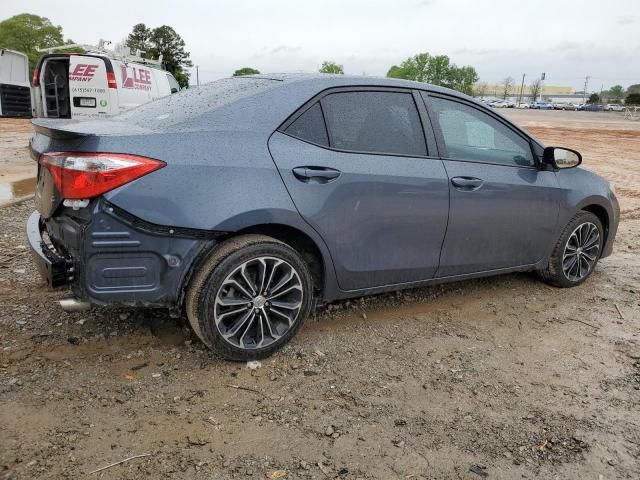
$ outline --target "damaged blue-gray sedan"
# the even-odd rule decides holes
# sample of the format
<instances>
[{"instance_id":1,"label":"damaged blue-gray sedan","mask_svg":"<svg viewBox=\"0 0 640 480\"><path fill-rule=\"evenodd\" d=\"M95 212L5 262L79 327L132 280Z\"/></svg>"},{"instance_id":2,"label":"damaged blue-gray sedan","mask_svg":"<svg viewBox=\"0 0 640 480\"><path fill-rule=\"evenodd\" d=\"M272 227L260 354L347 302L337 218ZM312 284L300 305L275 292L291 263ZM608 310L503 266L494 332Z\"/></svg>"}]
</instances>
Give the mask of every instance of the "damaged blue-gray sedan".
<instances>
[{"instance_id":1,"label":"damaged blue-gray sedan","mask_svg":"<svg viewBox=\"0 0 640 480\"><path fill-rule=\"evenodd\" d=\"M65 303L69 307L93 305L167 308L186 315L199 339L228 359L243 360L264 357L288 342L317 303L428 284L519 271L537 271L542 279L558 287L577 286L590 276L599 259L611 253L619 218L619 207L609 182L580 167L581 155L570 149L545 146L502 116L461 93L425 84L391 79L339 76L275 75L224 79L157 100L110 119L85 121L36 120L30 151L38 164L37 209L28 220L27 231L35 260L46 282L53 288L69 286L74 297Z\"/></svg>"}]
</instances>

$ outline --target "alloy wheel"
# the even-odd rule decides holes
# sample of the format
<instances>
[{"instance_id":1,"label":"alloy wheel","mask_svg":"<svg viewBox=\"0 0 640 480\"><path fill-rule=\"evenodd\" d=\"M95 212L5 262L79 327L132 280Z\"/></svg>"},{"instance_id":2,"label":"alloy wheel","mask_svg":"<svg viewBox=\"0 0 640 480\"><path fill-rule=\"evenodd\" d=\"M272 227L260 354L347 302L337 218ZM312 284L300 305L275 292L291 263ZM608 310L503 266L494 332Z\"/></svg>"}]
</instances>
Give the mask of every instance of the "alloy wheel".
<instances>
[{"instance_id":1,"label":"alloy wheel","mask_svg":"<svg viewBox=\"0 0 640 480\"><path fill-rule=\"evenodd\" d=\"M585 222L576 227L569 237L567 241L563 255L562 266L563 272L566 278L573 282L577 282L588 276L595 264L599 256L600 250L600 233L596 225L590 222Z\"/></svg>"},{"instance_id":2,"label":"alloy wheel","mask_svg":"<svg viewBox=\"0 0 640 480\"><path fill-rule=\"evenodd\" d=\"M225 340L236 347L244 349L256 349L266 347L279 339L288 332L297 320L303 304L303 289L300 275L290 264L279 258L263 256L246 261L232 271L224 280L216 295L214 302L214 314L215 326Z\"/></svg>"}]
</instances>

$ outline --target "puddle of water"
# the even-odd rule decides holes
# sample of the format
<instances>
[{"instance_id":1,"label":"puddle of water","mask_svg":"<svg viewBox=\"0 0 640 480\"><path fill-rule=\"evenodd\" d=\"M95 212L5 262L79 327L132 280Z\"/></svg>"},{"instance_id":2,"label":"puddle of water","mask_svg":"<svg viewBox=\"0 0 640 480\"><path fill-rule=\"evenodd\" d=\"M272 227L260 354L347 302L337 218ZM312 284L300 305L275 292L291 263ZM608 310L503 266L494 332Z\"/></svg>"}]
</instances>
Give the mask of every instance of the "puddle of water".
<instances>
[{"instance_id":1,"label":"puddle of water","mask_svg":"<svg viewBox=\"0 0 640 480\"><path fill-rule=\"evenodd\" d=\"M35 177L15 181L13 182L4 182L0 181L0 203L2 203L23 197L31 194L35 191L37 180Z\"/></svg>"}]
</instances>

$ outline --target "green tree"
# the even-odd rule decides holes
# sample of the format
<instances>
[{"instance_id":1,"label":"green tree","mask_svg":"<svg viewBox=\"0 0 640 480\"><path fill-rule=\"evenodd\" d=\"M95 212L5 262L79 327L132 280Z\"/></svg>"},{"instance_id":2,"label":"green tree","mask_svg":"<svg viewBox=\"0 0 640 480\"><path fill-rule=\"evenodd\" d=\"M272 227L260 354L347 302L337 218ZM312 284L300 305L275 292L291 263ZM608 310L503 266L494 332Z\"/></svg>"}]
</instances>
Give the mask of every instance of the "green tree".
<instances>
[{"instance_id":1,"label":"green tree","mask_svg":"<svg viewBox=\"0 0 640 480\"><path fill-rule=\"evenodd\" d=\"M631 93L626 97L625 101L625 105L640 105L640 93Z\"/></svg>"},{"instance_id":2,"label":"green tree","mask_svg":"<svg viewBox=\"0 0 640 480\"><path fill-rule=\"evenodd\" d=\"M450 74L450 80L449 87L453 89L472 96L474 92L474 85L478 80L478 76L474 68L470 66L460 67L454 67L454 70Z\"/></svg>"},{"instance_id":3,"label":"green tree","mask_svg":"<svg viewBox=\"0 0 640 480\"><path fill-rule=\"evenodd\" d=\"M322 64L321 68L319 70L320 73L333 74L344 74L343 66L336 63L332 61L324 61Z\"/></svg>"},{"instance_id":4,"label":"green tree","mask_svg":"<svg viewBox=\"0 0 640 480\"><path fill-rule=\"evenodd\" d=\"M623 86L619 85L615 85L606 92L606 96L609 101L615 103L620 103L625 95L625 90Z\"/></svg>"},{"instance_id":5,"label":"green tree","mask_svg":"<svg viewBox=\"0 0 640 480\"><path fill-rule=\"evenodd\" d=\"M626 94L628 95L634 93L640 93L640 84L633 84L635 85L630 85L627 89Z\"/></svg>"},{"instance_id":6,"label":"green tree","mask_svg":"<svg viewBox=\"0 0 640 480\"><path fill-rule=\"evenodd\" d=\"M0 47L15 50L25 53L28 57L29 61L30 71L34 68L37 60L42 54L35 49L40 48L48 48L63 45L64 43L62 32L62 27L53 25L49 19L35 15L23 13L0 22Z\"/></svg>"},{"instance_id":7,"label":"green tree","mask_svg":"<svg viewBox=\"0 0 640 480\"><path fill-rule=\"evenodd\" d=\"M249 67L244 67L235 71L233 74L234 77L248 75L260 74L260 71L256 69Z\"/></svg>"},{"instance_id":8,"label":"green tree","mask_svg":"<svg viewBox=\"0 0 640 480\"><path fill-rule=\"evenodd\" d=\"M454 89L469 94L473 94L473 86L478 80L478 76L474 68L470 66L459 67L455 64L451 63L449 57L445 55L433 56L425 52L413 56L405 60L399 65L392 66L387 73L387 77L404 79L429 83Z\"/></svg>"},{"instance_id":9,"label":"green tree","mask_svg":"<svg viewBox=\"0 0 640 480\"><path fill-rule=\"evenodd\" d=\"M132 32L127 38L127 46L134 52L139 49L145 52L146 58L157 58L162 55L162 63L166 70L172 73L182 88L188 87L190 73L184 68L194 66L190 59L190 53L185 50L185 42L180 36L172 27L165 25L152 29L147 28L145 24L141 23L134 26Z\"/></svg>"},{"instance_id":10,"label":"green tree","mask_svg":"<svg viewBox=\"0 0 640 480\"><path fill-rule=\"evenodd\" d=\"M151 29L147 28L143 22L138 24L134 25L132 32L128 36L125 42L125 45L130 48L131 52L135 54L137 50L141 50L142 52L146 52L149 47L149 42L151 35Z\"/></svg>"},{"instance_id":11,"label":"green tree","mask_svg":"<svg viewBox=\"0 0 640 480\"><path fill-rule=\"evenodd\" d=\"M587 101L587 103L593 104L597 104L600 103L600 96L596 93L592 93L589 97Z\"/></svg>"},{"instance_id":12,"label":"green tree","mask_svg":"<svg viewBox=\"0 0 640 480\"><path fill-rule=\"evenodd\" d=\"M429 69L429 64L431 57L428 53L420 53L403 61L400 66L394 65L390 68L386 77L410 80L421 82L427 82L431 83L431 79Z\"/></svg>"}]
</instances>

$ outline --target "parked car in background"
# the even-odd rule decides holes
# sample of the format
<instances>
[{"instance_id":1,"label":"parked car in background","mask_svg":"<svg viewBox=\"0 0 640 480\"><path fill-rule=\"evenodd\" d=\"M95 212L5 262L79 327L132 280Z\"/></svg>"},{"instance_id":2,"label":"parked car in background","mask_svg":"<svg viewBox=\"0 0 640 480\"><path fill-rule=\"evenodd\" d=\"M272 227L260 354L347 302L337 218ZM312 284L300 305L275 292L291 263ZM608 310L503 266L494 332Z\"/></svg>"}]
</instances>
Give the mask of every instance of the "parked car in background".
<instances>
[{"instance_id":1,"label":"parked car in background","mask_svg":"<svg viewBox=\"0 0 640 480\"><path fill-rule=\"evenodd\" d=\"M118 53L102 48L83 45L67 45L51 49L39 59L34 72L32 82L34 94L36 116L45 118L80 119L102 117L114 115L150 101L179 91L180 87L173 75L161 68L161 59L156 60L144 59L137 55L132 55L127 52ZM76 47L83 47L87 53L79 54L53 52L58 48L70 49Z\"/></svg>"},{"instance_id":2,"label":"parked car in background","mask_svg":"<svg viewBox=\"0 0 640 480\"><path fill-rule=\"evenodd\" d=\"M525 102L521 102L518 108L524 109L528 109L530 108L530 104Z\"/></svg>"},{"instance_id":3,"label":"parked car in background","mask_svg":"<svg viewBox=\"0 0 640 480\"><path fill-rule=\"evenodd\" d=\"M544 102L535 102L529 107L532 109L536 109L553 110L554 108L553 104L550 102L546 102L542 101Z\"/></svg>"},{"instance_id":4,"label":"parked car in background","mask_svg":"<svg viewBox=\"0 0 640 480\"><path fill-rule=\"evenodd\" d=\"M557 102L553 103L553 108L556 110L577 110L578 108L579 107L575 104L566 102Z\"/></svg>"},{"instance_id":5,"label":"parked car in background","mask_svg":"<svg viewBox=\"0 0 640 480\"><path fill-rule=\"evenodd\" d=\"M32 116L32 92L29 81L29 66L28 57L23 53L6 49L0 49L0 116L21 116L28 117Z\"/></svg>"},{"instance_id":6,"label":"parked car in background","mask_svg":"<svg viewBox=\"0 0 640 480\"><path fill-rule=\"evenodd\" d=\"M606 104L603 108L604 111L613 111L620 112L624 111L624 106L620 104Z\"/></svg>"},{"instance_id":7,"label":"parked car in background","mask_svg":"<svg viewBox=\"0 0 640 480\"><path fill-rule=\"evenodd\" d=\"M579 110L586 111L603 111L604 109L603 105L597 104L584 104L579 107Z\"/></svg>"},{"instance_id":8,"label":"parked car in background","mask_svg":"<svg viewBox=\"0 0 640 480\"><path fill-rule=\"evenodd\" d=\"M513 108L515 107L515 103L510 100L497 100L493 102L491 106L495 108Z\"/></svg>"},{"instance_id":9,"label":"parked car in background","mask_svg":"<svg viewBox=\"0 0 640 480\"><path fill-rule=\"evenodd\" d=\"M589 277L600 258L611 254L619 216L618 203L609 182L580 166L581 154L567 148L546 147L509 120L460 92L417 82L379 78L315 75L257 75L224 79L154 101L109 119L78 121L36 119L31 154L38 162L37 210L28 218L27 233L35 261L49 286L70 288L74 295L67 306L167 307L186 314L193 329L202 341L228 359L243 360L264 357L289 342L316 303L430 284L517 271L536 271L544 281L561 288L579 285Z\"/></svg>"}]
</instances>

